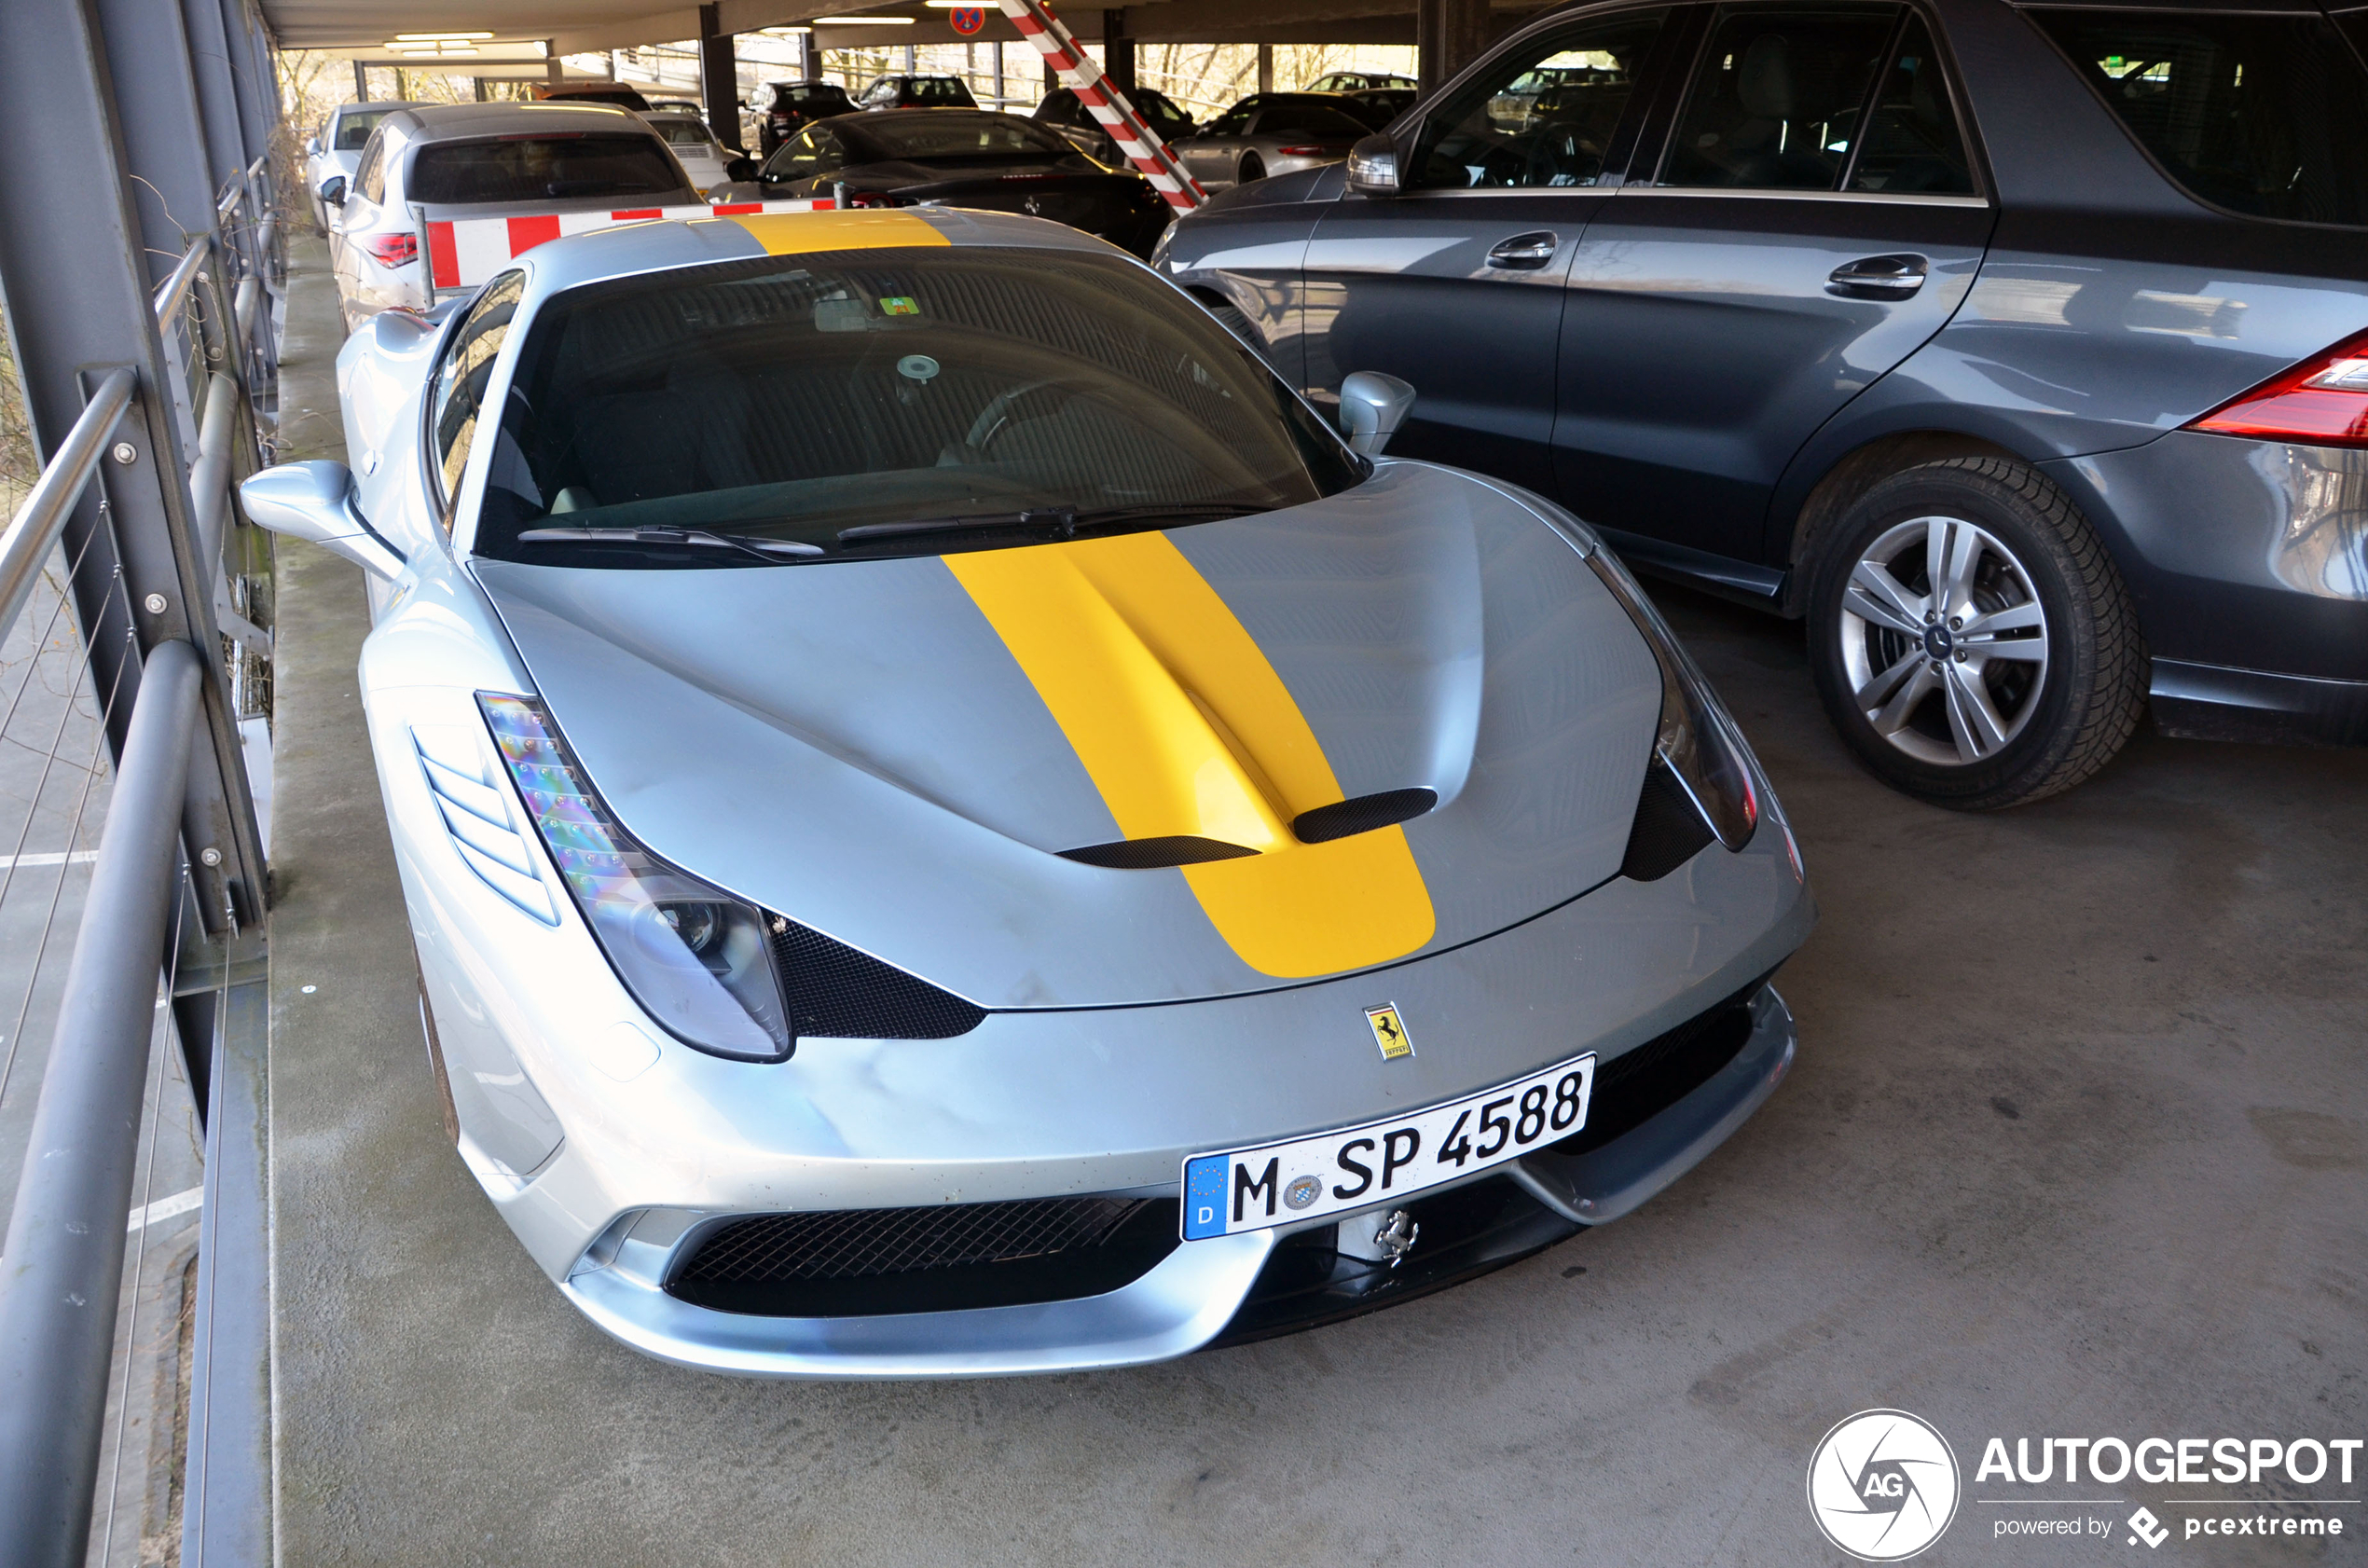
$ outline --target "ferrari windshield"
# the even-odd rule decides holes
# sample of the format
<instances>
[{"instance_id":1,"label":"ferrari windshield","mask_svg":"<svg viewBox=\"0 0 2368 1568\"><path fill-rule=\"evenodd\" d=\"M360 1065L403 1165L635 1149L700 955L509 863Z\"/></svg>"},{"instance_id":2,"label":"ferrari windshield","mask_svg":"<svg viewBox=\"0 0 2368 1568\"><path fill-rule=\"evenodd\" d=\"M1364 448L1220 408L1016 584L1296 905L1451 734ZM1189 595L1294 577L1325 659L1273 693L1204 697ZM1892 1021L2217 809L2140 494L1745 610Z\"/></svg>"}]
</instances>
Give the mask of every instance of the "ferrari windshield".
<instances>
[{"instance_id":1,"label":"ferrari windshield","mask_svg":"<svg viewBox=\"0 0 2368 1568\"><path fill-rule=\"evenodd\" d=\"M1300 505L1356 483L1364 465L1224 327L1134 263L1073 251L919 247L804 254L644 275L585 286L557 296L536 314L506 403L476 529L478 555L603 568L749 566L1008 546L1053 530L1162 527ZM671 538L686 529L795 549L722 548Z\"/></svg>"}]
</instances>

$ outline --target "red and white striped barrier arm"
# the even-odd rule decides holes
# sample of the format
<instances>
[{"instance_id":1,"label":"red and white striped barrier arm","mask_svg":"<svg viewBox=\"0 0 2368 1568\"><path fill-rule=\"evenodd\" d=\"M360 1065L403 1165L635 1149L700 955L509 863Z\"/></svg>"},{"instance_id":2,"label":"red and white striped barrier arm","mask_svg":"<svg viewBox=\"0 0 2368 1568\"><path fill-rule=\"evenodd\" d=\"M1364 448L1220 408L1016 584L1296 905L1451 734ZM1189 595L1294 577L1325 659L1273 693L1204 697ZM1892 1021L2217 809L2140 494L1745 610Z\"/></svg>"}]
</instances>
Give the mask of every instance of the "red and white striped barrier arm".
<instances>
[{"instance_id":1,"label":"red and white striped barrier arm","mask_svg":"<svg viewBox=\"0 0 2368 1568\"><path fill-rule=\"evenodd\" d=\"M1110 135L1121 151L1177 211L1188 213L1207 199L1206 193L1184 168L1172 150L1107 77L1042 0L996 0L1001 10L1077 95L1080 102Z\"/></svg>"},{"instance_id":2,"label":"red and white striped barrier arm","mask_svg":"<svg viewBox=\"0 0 2368 1568\"><path fill-rule=\"evenodd\" d=\"M477 287L502 270L511 260L536 246L561 238L640 222L767 213L833 210L835 203L828 198L817 199L757 201L541 214L523 216L430 221L423 226L433 287L438 291Z\"/></svg>"}]
</instances>

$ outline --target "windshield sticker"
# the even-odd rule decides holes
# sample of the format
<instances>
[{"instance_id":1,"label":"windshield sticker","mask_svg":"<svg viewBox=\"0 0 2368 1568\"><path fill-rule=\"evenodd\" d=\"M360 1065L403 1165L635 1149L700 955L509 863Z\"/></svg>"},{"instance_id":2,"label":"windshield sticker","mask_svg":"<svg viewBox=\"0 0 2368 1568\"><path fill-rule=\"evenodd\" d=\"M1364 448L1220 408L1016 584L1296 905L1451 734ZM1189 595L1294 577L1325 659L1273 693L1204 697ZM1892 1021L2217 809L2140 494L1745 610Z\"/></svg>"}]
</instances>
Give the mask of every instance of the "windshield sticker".
<instances>
[{"instance_id":1,"label":"windshield sticker","mask_svg":"<svg viewBox=\"0 0 2368 1568\"><path fill-rule=\"evenodd\" d=\"M885 296L880 298L879 303L882 313L888 316L918 316L921 312L918 302L910 296Z\"/></svg>"}]
</instances>

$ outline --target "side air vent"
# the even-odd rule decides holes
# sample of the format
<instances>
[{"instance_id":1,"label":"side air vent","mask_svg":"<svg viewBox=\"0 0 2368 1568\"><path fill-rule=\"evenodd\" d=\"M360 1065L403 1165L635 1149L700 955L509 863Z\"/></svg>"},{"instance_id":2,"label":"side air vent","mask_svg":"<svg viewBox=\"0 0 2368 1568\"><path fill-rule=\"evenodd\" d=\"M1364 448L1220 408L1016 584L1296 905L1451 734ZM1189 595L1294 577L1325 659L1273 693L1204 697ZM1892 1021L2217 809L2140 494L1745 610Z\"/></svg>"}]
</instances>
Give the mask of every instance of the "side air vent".
<instances>
[{"instance_id":1,"label":"side air vent","mask_svg":"<svg viewBox=\"0 0 2368 1568\"><path fill-rule=\"evenodd\" d=\"M811 928L775 916L773 948L794 1033L799 1038L937 1039L965 1035L984 1020L987 1012L967 1000Z\"/></svg>"},{"instance_id":2,"label":"side air vent","mask_svg":"<svg viewBox=\"0 0 2368 1568\"><path fill-rule=\"evenodd\" d=\"M1295 836L1303 844L1316 844L1340 839L1400 823L1429 812L1439 803L1436 791L1417 787L1373 793L1317 807L1299 816L1292 824Z\"/></svg>"},{"instance_id":3,"label":"side air vent","mask_svg":"<svg viewBox=\"0 0 2368 1568\"><path fill-rule=\"evenodd\" d=\"M1647 771L1620 871L1622 875L1640 881L1655 881L1678 868L1714 840L1710 826L1673 770L1656 755Z\"/></svg>"},{"instance_id":4,"label":"side air vent","mask_svg":"<svg viewBox=\"0 0 2368 1568\"><path fill-rule=\"evenodd\" d=\"M1242 846L1193 835L1171 836L1122 841L1060 851L1063 858L1108 869L1159 869L1253 856L1259 851Z\"/></svg>"}]
</instances>

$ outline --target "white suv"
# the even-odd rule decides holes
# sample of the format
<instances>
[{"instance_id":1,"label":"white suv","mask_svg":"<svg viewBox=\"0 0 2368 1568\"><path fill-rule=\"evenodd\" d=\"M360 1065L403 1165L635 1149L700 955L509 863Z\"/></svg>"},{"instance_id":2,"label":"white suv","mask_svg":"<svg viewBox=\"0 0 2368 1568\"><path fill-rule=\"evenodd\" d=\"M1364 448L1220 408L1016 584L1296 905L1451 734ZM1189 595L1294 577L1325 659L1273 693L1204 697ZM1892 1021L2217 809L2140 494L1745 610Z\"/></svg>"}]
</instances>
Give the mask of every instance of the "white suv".
<instances>
[{"instance_id":1,"label":"white suv","mask_svg":"<svg viewBox=\"0 0 2368 1568\"><path fill-rule=\"evenodd\" d=\"M595 103L410 106L388 115L373 132L330 224L333 264L348 331L379 310L397 308L426 310L440 298L469 292L453 278L440 286L431 240L432 227L461 219L532 216L700 204L703 199L667 144L637 114Z\"/></svg>"}]
</instances>

